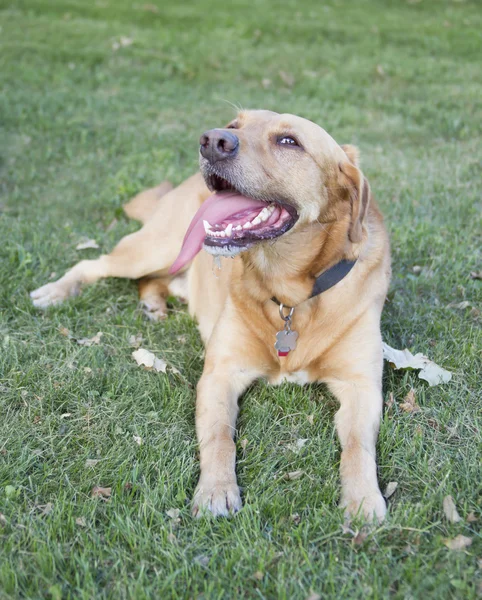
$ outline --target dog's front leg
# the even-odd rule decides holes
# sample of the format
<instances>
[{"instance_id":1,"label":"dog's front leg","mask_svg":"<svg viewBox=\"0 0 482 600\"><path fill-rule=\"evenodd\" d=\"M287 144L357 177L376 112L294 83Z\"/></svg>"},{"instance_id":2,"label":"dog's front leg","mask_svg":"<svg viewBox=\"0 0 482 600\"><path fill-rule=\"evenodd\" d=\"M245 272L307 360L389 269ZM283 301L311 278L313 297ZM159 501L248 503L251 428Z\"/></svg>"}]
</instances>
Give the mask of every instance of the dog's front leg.
<instances>
[{"instance_id":1,"label":"dog's front leg","mask_svg":"<svg viewBox=\"0 0 482 600\"><path fill-rule=\"evenodd\" d=\"M196 427L200 450L200 462L201 472L199 482L194 495L193 506L193 515L199 516L208 511L215 516L224 516L238 511L241 507L241 499L235 472L235 446L234 439L239 397L256 376L253 372L238 369L234 371L224 363L220 363L213 370L205 371L198 384L196 411Z\"/></svg>"},{"instance_id":2,"label":"dog's front leg","mask_svg":"<svg viewBox=\"0 0 482 600\"><path fill-rule=\"evenodd\" d=\"M376 451L376 443L382 410L382 399L381 388L376 382L360 377L333 382L329 386L338 399L341 406L335 417L337 431L342 448L340 468L342 491L340 506L344 508L348 517L360 515L370 520L375 518L381 521L386 513L386 503L379 489L377 478Z\"/></svg>"}]
</instances>

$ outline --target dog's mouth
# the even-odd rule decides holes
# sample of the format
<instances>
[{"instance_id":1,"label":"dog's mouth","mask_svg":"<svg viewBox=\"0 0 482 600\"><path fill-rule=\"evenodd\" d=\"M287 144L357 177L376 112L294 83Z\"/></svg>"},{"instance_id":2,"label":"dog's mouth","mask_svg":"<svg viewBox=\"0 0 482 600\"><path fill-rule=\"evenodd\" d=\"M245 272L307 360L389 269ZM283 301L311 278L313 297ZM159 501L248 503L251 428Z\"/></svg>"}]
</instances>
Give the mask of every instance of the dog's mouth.
<instances>
[{"instance_id":1,"label":"dog's mouth","mask_svg":"<svg viewBox=\"0 0 482 600\"><path fill-rule=\"evenodd\" d=\"M171 274L177 272L203 248L213 255L234 256L260 242L277 238L291 229L298 219L298 215L294 207L283 202L259 200L243 195L227 180L215 174L211 174L206 177L208 185L215 193L204 202L194 217L186 234L180 254L170 269Z\"/></svg>"}]
</instances>

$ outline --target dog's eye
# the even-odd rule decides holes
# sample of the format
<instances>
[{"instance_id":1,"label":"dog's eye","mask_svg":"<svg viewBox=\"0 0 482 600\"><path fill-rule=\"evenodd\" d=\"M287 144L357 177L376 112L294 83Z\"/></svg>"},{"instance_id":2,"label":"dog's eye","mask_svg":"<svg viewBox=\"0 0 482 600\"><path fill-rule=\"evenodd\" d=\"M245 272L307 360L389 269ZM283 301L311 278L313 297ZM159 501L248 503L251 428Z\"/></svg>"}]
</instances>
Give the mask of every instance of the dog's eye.
<instances>
[{"instance_id":1,"label":"dog's eye","mask_svg":"<svg viewBox=\"0 0 482 600\"><path fill-rule=\"evenodd\" d=\"M237 123L235 122L228 124L226 128L227 129L238 129Z\"/></svg>"},{"instance_id":2,"label":"dog's eye","mask_svg":"<svg viewBox=\"0 0 482 600\"><path fill-rule=\"evenodd\" d=\"M282 145L286 145L299 147L298 143L293 137L289 136L281 136L278 140L278 144Z\"/></svg>"}]
</instances>

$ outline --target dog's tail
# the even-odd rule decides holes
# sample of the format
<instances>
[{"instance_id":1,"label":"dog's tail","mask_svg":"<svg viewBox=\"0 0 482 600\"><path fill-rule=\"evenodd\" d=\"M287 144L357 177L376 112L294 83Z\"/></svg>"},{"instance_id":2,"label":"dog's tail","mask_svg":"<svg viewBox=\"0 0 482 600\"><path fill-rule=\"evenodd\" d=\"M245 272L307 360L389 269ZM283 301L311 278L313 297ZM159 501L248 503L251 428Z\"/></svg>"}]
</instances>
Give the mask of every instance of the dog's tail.
<instances>
[{"instance_id":1,"label":"dog's tail","mask_svg":"<svg viewBox=\"0 0 482 600\"><path fill-rule=\"evenodd\" d=\"M124 211L128 217L139 221L145 224L150 218L158 207L160 198L172 190L173 186L169 181L165 181L156 187L145 190L137 195L123 206Z\"/></svg>"}]
</instances>

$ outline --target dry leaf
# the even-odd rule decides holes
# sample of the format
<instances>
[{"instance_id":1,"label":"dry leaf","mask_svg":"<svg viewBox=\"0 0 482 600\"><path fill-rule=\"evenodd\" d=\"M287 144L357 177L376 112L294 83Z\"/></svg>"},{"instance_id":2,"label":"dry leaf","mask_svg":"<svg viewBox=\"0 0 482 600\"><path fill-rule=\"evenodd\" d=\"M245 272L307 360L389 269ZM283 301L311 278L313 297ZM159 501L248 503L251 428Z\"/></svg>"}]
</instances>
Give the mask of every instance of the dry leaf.
<instances>
[{"instance_id":1,"label":"dry leaf","mask_svg":"<svg viewBox=\"0 0 482 600\"><path fill-rule=\"evenodd\" d=\"M464 310L472 306L470 302L465 300L466 301L458 302L453 302L447 305L446 308L453 308L461 310Z\"/></svg>"},{"instance_id":2,"label":"dry leaf","mask_svg":"<svg viewBox=\"0 0 482 600\"><path fill-rule=\"evenodd\" d=\"M398 487L398 482L393 481L388 483L385 491L384 495L386 499L390 498L395 492Z\"/></svg>"},{"instance_id":3,"label":"dry leaf","mask_svg":"<svg viewBox=\"0 0 482 600\"><path fill-rule=\"evenodd\" d=\"M293 87L295 80L292 74L288 73L284 71L280 70L279 75L282 81L289 87Z\"/></svg>"},{"instance_id":4,"label":"dry leaf","mask_svg":"<svg viewBox=\"0 0 482 600\"><path fill-rule=\"evenodd\" d=\"M319 594L314 592L311 592L309 596L305 599L308 600L321 600L322 598L323 597Z\"/></svg>"},{"instance_id":5,"label":"dry leaf","mask_svg":"<svg viewBox=\"0 0 482 600\"><path fill-rule=\"evenodd\" d=\"M88 468L92 468L96 466L100 461L97 459L86 459L85 463L85 467Z\"/></svg>"},{"instance_id":6,"label":"dry leaf","mask_svg":"<svg viewBox=\"0 0 482 600\"><path fill-rule=\"evenodd\" d=\"M482 280L482 271L478 271L480 272L471 272L470 274L470 278L473 279L478 280Z\"/></svg>"},{"instance_id":7,"label":"dry leaf","mask_svg":"<svg viewBox=\"0 0 482 600\"><path fill-rule=\"evenodd\" d=\"M99 331L96 335L91 338L85 338L77 339L77 344L89 347L95 344L96 345L100 344L103 333Z\"/></svg>"},{"instance_id":8,"label":"dry leaf","mask_svg":"<svg viewBox=\"0 0 482 600\"><path fill-rule=\"evenodd\" d=\"M440 367L420 353L414 355L407 349L403 350L397 350L391 347L387 344L383 342L383 355L385 360L394 365L395 369L420 369L419 378L428 382L430 386L446 383L450 381L452 377L452 373Z\"/></svg>"},{"instance_id":9,"label":"dry leaf","mask_svg":"<svg viewBox=\"0 0 482 600\"><path fill-rule=\"evenodd\" d=\"M159 372L166 373L167 363L163 360L158 358L151 352L145 349L140 348L133 352L132 356L135 360L139 366L145 366L146 369L153 369Z\"/></svg>"},{"instance_id":10,"label":"dry leaf","mask_svg":"<svg viewBox=\"0 0 482 600\"><path fill-rule=\"evenodd\" d=\"M422 269L422 267L418 265L414 265L412 268L412 272L417 275L421 273Z\"/></svg>"},{"instance_id":11,"label":"dry leaf","mask_svg":"<svg viewBox=\"0 0 482 600\"><path fill-rule=\"evenodd\" d=\"M0 513L0 527L5 527L7 525L7 521L3 513Z\"/></svg>"},{"instance_id":12,"label":"dry leaf","mask_svg":"<svg viewBox=\"0 0 482 600\"><path fill-rule=\"evenodd\" d=\"M301 521L301 518L299 514L297 513L295 513L291 515L291 518L294 524L298 526Z\"/></svg>"},{"instance_id":13,"label":"dry leaf","mask_svg":"<svg viewBox=\"0 0 482 600\"><path fill-rule=\"evenodd\" d=\"M353 538L353 543L356 545L362 545L365 541L368 535L368 531L363 530L359 530Z\"/></svg>"},{"instance_id":14,"label":"dry leaf","mask_svg":"<svg viewBox=\"0 0 482 600\"><path fill-rule=\"evenodd\" d=\"M53 510L53 504L50 502L45 505L38 506L37 508L41 510L41 515L46 515L50 514Z\"/></svg>"},{"instance_id":15,"label":"dry leaf","mask_svg":"<svg viewBox=\"0 0 482 600\"><path fill-rule=\"evenodd\" d=\"M446 518L449 522L454 523L460 522L462 520L460 516L457 511L455 503L451 495L446 495L443 500L443 510Z\"/></svg>"},{"instance_id":16,"label":"dry leaf","mask_svg":"<svg viewBox=\"0 0 482 600\"><path fill-rule=\"evenodd\" d=\"M159 11L158 7L152 4L146 4L144 5L143 6L143 10L151 12L156 14L160 12Z\"/></svg>"},{"instance_id":17,"label":"dry leaf","mask_svg":"<svg viewBox=\"0 0 482 600\"><path fill-rule=\"evenodd\" d=\"M64 413L60 415L60 417L61 419L68 418L72 416L72 413Z\"/></svg>"},{"instance_id":18,"label":"dry leaf","mask_svg":"<svg viewBox=\"0 0 482 600\"><path fill-rule=\"evenodd\" d=\"M100 498L104 500L110 498L112 488L108 487L94 486L92 489L91 493L91 497L94 498Z\"/></svg>"},{"instance_id":19,"label":"dry leaf","mask_svg":"<svg viewBox=\"0 0 482 600\"><path fill-rule=\"evenodd\" d=\"M312 414L306 417L308 421L310 424L311 425L315 424L314 423L314 415Z\"/></svg>"},{"instance_id":20,"label":"dry leaf","mask_svg":"<svg viewBox=\"0 0 482 600\"><path fill-rule=\"evenodd\" d=\"M473 511L467 515L467 522L472 523L477 521L478 520L477 517Z\"/></svg>"},{"instance_id":21,"label":"dry leaf","mask_svg":"<svg viewBox=\"0 0 482 600\"><path fill-rule=\"evenodd\" d=\"M75 523L79 526L82 527L86 527L86 521L84 517L79 517L75 519Z\"/></svg>"},{"instance_id":22,"label":"dry leaf","mask_svg":"<svg viewBox=\"0 0 482 600\"><path fill-rule=\"evenodd\" d=\"M114 41L112 44L112 48L115 52L121 48L130 46L133 42L133 40L134 39L123 36L121 36L119 40L120 41Z\"/></svg>"},{"instance_id":23,"label":"dry leaf","mask_svg":"<svg viewBox=\"0 0 482 600\"><path fill-rule=\"evenodd\" d=\"M253 576L256 580L261 581L264 577L264 573L260 571L256 571L253 575Z\"/></svg>"},{"instance_id":24,"label":"dry leaf","mask_svg":"<svg viewBox=\"0 0 482 600\"><path fill-rule=\"evenodd\" d=\"M180 510L175 508L173 508L166 511L167 516L174 520L179 520Z\"/></svg>"},{"instance_id":25,"label":"dry leaf","mask_svg":"<svg viewBox=\"0 0 482 600\"><path fill-rule=\"evenodd\" d=\"M60 334L64 336L69 338L72 337L70 330L65 327L60 326L59 329Z\"/></svg>"},{"instance_id":26,"label":"dry leaf","mask_svg":"<svg viewBox=\"0 0 482 600\"><path fill-rule=\"evenodd\" d=\"M84 373L88 374L92 373L92 369L89 367L84 367Z\"/></svg>"},{"instance_id":27,"label":"dry leaf","mask_svg":"<svg viewBox=\"0 0 482 600\"><path fill-rule=\"evenodd\" d=\"M307 439L303 439L299 438L301 439L297 439L295 443L286 445L288 446L286 447L291 451L295 453L299 453L300 451L309 440Z\"/></svg>"},{"instance_id":28,"label":"dry leaf","mask_svg":"<svg viewBox=\"0 0 482 600\"><path fill-rule=\"evenodd\" d=\"M142 445L142 438L140 436L134 435L133 434L133 439L139 446Z\"/></svg>"},{"instance_id":29,"label":"dry leaf","mask_svg":"<svg viewBox=\"0 0 482 600\"><path fill-rule=\"evenodd\" d=\"M457 551L462 550L468 547L472 544L472 539L463 535L459 534L455 538L451 539L444 539L445 546L451 550L455 550Z\"/></svg>"},{"instance_id":30,"label":"dry leaf","mask_svg":"<svg viewBox=\"0 0 482 600\"><path fill-rule=\"evenodd\" d=\"M290 472L289 472L284 475L284 478L288 480L296 480L302 477L304 473L304 471L302 470L298 470Z\"/></svg>"},{"instance_id":31,"label":"dry leaf","mask_svg":"<svg viewBox=\"0 0 482 600\"><path fill-rule=\"evenodd\" d=\"M141 345L143 341L143 337L141 333L136 334L138 335L131 335L129 338L129 345L134 348L139 348Z\"/></svg>"},{"instance_id":32,"label":"dry leaf","mask_svg":"<svg viewBox=\"0 0 482 600\"><path fill-rule=\"evenodd\" d=\"M386 404L387 411L388 409L389 411L392 407L395 401L394 396L392 392L390 392L389 397L385 404Z\"/></svg>"},{"instance_id":33,"label":"dry leaf","mask_svg":"<svg viewBox=\"0 0 482 600\"><path fill-rule=\"evenodd\" d=\"M384 77L386 74L384 69L382 65L378 64L376 68L376 71L379 76Z\"/></svg>"},{"instance_id":34,"label":"dry leaf","mask_svg":"<svg viewBox=\"0 0 482 600\"><path fill-rule=\"evenodd\" d=\"M409 413L415 413L420 411L420 407L417 405L416 400L415 391L412 387L404 399L404 402L399 405L402 410Z\"/></svg>"},{"instance_id":35,"label":"dry leaf","mask_svg":"<svg viewBox=\"0 0 482 600\"><path fill-rule=\"evenodd\" d=\"M248 440L245 438L242 440L241 440L240 444L242 449L245 450L246 450L246 448L248 444Z\"/></svg>"},{"instance_id":36,"label":"dry leaf","mask_svg":"<svg viewBox=\"0 0 482 600\"><path fill-rule=\"evenodd\" d=\"M77 246L76 245L76 250L93 249L97 249L100 247L99 246L95 240L91 239L84 239L83 241L79 242Z\"/></svg>"}]
</instances>

